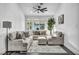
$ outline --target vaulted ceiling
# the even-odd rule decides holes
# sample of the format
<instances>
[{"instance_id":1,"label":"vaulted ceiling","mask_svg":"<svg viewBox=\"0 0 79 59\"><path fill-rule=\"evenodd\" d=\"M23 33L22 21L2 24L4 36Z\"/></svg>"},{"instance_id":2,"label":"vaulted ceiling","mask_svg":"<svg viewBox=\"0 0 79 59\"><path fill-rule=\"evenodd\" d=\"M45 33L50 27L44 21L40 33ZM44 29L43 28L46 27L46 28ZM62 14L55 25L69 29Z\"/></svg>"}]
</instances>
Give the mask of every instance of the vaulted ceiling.
<instances>
[{"instance_id":1,"label":"vaulted ceiling","mask_svg":"<svg viewBox=\"0 0 79 59\"><path fill-rule=\"evenodd\" d=\"M33 9L34 11L33 6L36 6L38 4L36 3L20 3L18 4L22 11L23 11L24 15L30 15L28 16L32 15L30 16L43 15L53 15L60 9L61 5L61 3L45 3L44 2L43 7L47 7L47 10L49 10L44 13L37 13L33 11Z\"/></svg>"}]
</instances>

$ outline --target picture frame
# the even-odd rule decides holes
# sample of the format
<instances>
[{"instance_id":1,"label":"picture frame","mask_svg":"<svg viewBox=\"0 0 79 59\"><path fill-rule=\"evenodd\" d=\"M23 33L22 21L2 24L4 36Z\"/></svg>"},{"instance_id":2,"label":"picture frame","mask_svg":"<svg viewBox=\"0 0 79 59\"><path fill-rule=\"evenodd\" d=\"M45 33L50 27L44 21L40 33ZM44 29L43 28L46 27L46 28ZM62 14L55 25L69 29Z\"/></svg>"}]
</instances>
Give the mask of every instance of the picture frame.
<instances>
[{"instance_id":1,"label":"picture frame","mask_svg":"<svg viewBox=\"0 0 79 59\"><path fill-rule=\"evenodd\" d=\"M58 19L58 24L64 24L64 14L63 14L59 16Z\"/></svg>"},{"instance_id":2,"label":"picture frame","mask_svg":"<svg viewBox=\"0 0 79 59\"><path fill-rule=\"evenodd\" d=\"M0 29L2 25L1 24L1 20L0 23Z\"/></svg>"}]
</instances>

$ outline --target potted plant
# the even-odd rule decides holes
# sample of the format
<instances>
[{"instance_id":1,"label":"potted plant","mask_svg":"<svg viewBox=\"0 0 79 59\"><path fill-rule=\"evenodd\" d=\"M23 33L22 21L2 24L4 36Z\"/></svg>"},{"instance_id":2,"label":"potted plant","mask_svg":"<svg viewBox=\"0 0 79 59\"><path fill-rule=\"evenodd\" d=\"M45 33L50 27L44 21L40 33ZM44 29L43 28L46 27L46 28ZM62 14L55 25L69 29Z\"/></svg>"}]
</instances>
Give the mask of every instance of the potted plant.
<instances>
[{"instance_id":1,"label":"potted plant","mask_svg":"<svg viewBox=\"0 0 79 59\"><path fill-rule=\"evenodd\" d=\"M55 23L56 23L54 18L49 18L48 21L48 30L50 31L50 35L52 35L52 30L54 27Z\"/></svg>"}]
</instances>

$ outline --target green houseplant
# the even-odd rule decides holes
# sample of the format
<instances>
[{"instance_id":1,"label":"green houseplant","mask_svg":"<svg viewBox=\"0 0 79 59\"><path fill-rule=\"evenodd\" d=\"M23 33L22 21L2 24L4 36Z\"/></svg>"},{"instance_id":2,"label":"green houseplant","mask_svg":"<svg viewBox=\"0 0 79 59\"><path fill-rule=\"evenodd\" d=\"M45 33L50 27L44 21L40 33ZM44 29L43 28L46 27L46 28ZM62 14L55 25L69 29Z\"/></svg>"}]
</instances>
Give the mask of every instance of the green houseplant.
<instances>
[{"instance_id":1,"label":"green houseplant","mask_svg":"<svg viewBox=\"0 0 79 59\"><path fill-rule=\"evenodd\" d=\"M49 18L48 21L48 30L50 30L50 35L52 35L52 30L54 27L55 23L55 19L53 18Z\"/></svg>"}]
</instances>

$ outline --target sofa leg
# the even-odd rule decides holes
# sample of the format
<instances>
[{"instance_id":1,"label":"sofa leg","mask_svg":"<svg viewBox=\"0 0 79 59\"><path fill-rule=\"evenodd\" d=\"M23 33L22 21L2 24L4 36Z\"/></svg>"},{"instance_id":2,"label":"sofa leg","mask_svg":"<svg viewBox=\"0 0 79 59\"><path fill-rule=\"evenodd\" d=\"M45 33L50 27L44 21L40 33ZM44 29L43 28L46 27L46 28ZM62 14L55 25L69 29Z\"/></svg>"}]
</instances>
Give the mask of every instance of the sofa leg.
<instances>
[{"instance_id":1,"label":"sofa leg","mask_svg":"<svg viewBox=\"0 0 79 59\"><path fill-rule=\"evenodd\" d=\"M62 43L60 46L64 46Z\"/></svg>"},{"instance_id":2,"label":"sofa leg","mask_svg":"<svg viewBox=\"0 0 79 59\"><path fill-rule=\"evenodd\" d=\"M20 53L22 53L26 54L28 52L24 51L20 51Z\"/></svg>"}]
</instances>

